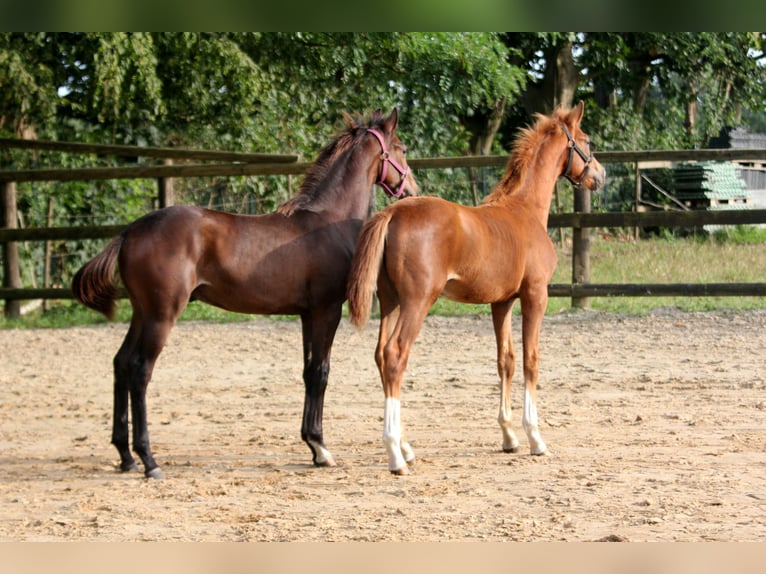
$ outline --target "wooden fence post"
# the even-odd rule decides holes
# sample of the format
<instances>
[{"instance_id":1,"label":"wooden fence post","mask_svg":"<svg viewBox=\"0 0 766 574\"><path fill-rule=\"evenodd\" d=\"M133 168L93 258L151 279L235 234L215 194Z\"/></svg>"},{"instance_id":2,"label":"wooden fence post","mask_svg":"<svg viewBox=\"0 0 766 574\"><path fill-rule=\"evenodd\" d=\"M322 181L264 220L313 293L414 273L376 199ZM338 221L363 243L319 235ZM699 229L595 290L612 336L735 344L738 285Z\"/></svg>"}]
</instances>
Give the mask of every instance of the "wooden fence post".
<instances>
[{"instance_id":1,"label":"wooden fence post","mask_svg":"<svg viewBox=\"0 0 766 574\"><path fill-rule=\"evenodd\" d=\"M641 185L640 164L637 160L634 164L635 188L634 206L633 211L638 212L641 208ZM634 229L634 239L639 241L640 235L640 227L636 226Z\"/></svg>"},{"instance_id":2,"label":"wooden fence post","mask_svg":"<svg viewBox=\"0 0 766 574\"><path fill-rule=\"evenodd\" d=\"M590 264L589 257L590 229L587 227L573 227L572 275L572 284L586 284L590 282ZM577 186L574 190L574 211L577 213L590 213L591 209L591 191L585 187ZM571 302L572 307L585 309L589 307L589 297L572 297Z\"/></svg>"},{"instance_id":3,"label":"wooden fence post","mask_svg":"<svg viewBox=\"0 0 766 574\"><path fill-rule=\"evenodd\" d=\"M18 243L14 241L2 243L3 259L3 287L16 289L21 288L20 267ZM18 227L16 192L16 183L8 181L0 184L0 227L14 229ZM21 300L5 300L4 314L7 319L18 319L21 315Z\"/></svg>"},{"instance_id":4,"label":"wooden fence post","mask_svg":"<svg viewBox=\"0 0 766 574\"><path fill-rule=\"evenodd\" d=\"M44 246L44 266L43 287L47 288L51 287L51 267L53 244L51 240L46 240ZM46 228L52 228L54 209L54 196L50 195L48 199L48 210L46 220ZM49 306L47 299L43 299L42 308L44 312L48 310Z\"/></svg>"},{"instance_id":5,"label":"wooden fence post","mask_svg":"<svg viewBox=\"0 0 766 574\"><path fill-rule=\"evenodd\" d=\"M171 177L160 177L158 180L158 202L159 208L162 208L174 205L174 179ZM170 158L165 158L162 163L165 165L172 165L174 161Z\"/></svg>"}]
</instances>

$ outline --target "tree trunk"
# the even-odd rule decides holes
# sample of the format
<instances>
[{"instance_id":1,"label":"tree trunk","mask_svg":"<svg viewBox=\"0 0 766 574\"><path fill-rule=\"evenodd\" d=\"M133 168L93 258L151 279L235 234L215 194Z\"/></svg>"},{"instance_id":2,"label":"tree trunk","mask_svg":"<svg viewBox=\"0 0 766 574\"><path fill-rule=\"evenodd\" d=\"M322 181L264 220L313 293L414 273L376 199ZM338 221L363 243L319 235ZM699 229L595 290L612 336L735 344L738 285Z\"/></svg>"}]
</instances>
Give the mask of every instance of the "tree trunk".
<instances>
[{"instance_id":1,"label":"tree trunk","mask_svg":"<svg viewBox=\"0 0 766 574\"><path fill-rule=\"evenodd\" d=\"M529 84L524 97L524 106L529 115L537 113L550 114L557 106L572 107L574 99L574 95L578 85L579 76L572 52L573 44L572 40L564 40L545 53L546 66L543 78L541 82Z\"/></svg>"},{"instance_id":2,"label":"tree trunk","mask_svg":"<svg viewBox=\"0 0 766 574\"><path fill-rule=\"evenodd\" d=\"M477 112L472 117L463 119L463 123L471 134L469 154L474 155L491 155L492 145L496 135L500 128L506 111L506 97L502 97L494 101L492 108L487 112ZM471 183L473 202L475 206L480 202L479 183L477 179L477 173L483 172L484 167L479 170L469 169L469 175Z\"/></svg>"},{"instance_id":3,"label":"tree trunk","mask_svg":"<svg viewBox=\"0 0 766 574\"><path fill-rule=\"evenodd\" d=\"M696 89L692 90L693 97L688 100L686 106L686 114L685 125L688 141L691 146L696 147L696 133L697 123L696 118L697 112Z\"/></svg>"},{"instance_id":4,"label":"tree trunk","mask_svg":"<svg viewBox=\"0 0 766 574\"><path fill-rule=\"evenodd\" d=\"M473 155L490 155L493 141L502 123L506 108L506 97L496 99L492 107L487 114L475 114L471 121L464 122L471 132L470 145L470 153Z\"/></svg>"},{"instance_id":5,"label":"tree trunk","mask_svg":"<svg viewBox=\"0 0 766 574\"><path fill-rule=\"evenodd\" d=\"M652 78L650 65L646 65L640 69L635 70L636 77L633 98L633 109L638 114L642 114L646 106L647 99L651 85Z\"/></svg>"}]
</instances>

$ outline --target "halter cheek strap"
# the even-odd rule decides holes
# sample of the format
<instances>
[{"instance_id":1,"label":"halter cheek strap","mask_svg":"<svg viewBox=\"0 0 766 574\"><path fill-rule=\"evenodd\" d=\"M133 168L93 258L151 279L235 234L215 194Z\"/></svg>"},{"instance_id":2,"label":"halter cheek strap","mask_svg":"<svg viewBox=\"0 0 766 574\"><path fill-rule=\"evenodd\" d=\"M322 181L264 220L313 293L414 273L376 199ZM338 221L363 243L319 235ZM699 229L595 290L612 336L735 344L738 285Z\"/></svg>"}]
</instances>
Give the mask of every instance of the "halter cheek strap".
<instances>
[{"instance_id":1,"label":"halter cheek strap","mask_svg":"<svg viewBox=\"0 0 766 574\"><path fill-rule=\"evenodd\" d=\"M568 161L567 166L563 174L564 177L577 187L581 186L588 174L593 157L592 153L586 154L578 145L565 125L561 123L561 126L567 137L568 141ZM571 173L573 162L573 156L575 152L579 155L585 164L585 167L579 180L575 180L572 176Z\"/></svg>"},{"instance_id":2,"label":"halter cheek strap","mask_svg":"<svg viewBox=\"0 0 766 574\"><path fill-rule=\"evenodd\" d=\"M375 136L380 144L382 149L381 159L382 159L381 171L376 184L380 185L389 196L399 199L406 191L406 180L410 172L410 167L404 168L392 158L387 150L383 136L380 132L368 127L367 131ZM386 182L387 168L389 163L402 176L398 185L393 190Z\"/></svg>"}]
</instances>

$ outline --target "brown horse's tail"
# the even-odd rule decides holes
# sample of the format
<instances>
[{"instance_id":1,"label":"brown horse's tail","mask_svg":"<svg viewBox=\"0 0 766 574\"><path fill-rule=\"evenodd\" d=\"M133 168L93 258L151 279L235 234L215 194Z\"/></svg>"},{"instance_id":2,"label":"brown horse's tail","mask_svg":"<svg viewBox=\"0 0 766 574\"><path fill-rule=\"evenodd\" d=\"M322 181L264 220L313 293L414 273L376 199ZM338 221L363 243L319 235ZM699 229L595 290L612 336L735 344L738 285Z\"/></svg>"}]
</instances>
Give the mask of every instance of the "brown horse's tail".
<instances>
[{"instance_id":1,"label":"brown horse's tail","mask_svg":"<svg viewBox=\"0 0 766 574\"><path fill-rule=\"evenodd\" d=\"M351 322L356 326L362 328L368 319L371 311L373 291L375 291L384 251L386 237L389 223L393 215L393 210L387 209L377 213L365 223L358 240L355 254L352 263L347 292Z\"/></svg>"},{"instance_id":2,"label":"brown horse's tail","mask_svg":"<svg viewBox=\"0 0 766 574\"><path fill-rule=\"evenodd\" d=\"M120 235L113 239L101 253L87 263L77 272L72 281L72 292L75 298L86 306L103 314L109 319L114 319L116 306L115 304L119 291L114 279L116 262L124 237Z\"/></svg>"}]
</instances>

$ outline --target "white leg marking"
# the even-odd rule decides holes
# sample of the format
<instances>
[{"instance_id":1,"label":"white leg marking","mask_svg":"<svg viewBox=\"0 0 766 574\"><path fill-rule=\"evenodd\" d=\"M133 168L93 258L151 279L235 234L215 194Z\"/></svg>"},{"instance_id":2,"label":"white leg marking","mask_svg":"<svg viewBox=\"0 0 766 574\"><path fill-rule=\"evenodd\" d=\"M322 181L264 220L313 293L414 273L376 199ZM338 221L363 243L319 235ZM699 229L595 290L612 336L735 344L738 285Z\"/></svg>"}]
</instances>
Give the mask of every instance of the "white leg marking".
<instances>
[{"instance_id":1,"label":"white leg marking","mask_svg":"<svg viewBox=\"0 0 766 574\"><path fill-rule=\"evenodd\" d=\"M503 439L503 452L513 452L517 450L520 443L513 430L511 424L511 408L506 409L501 403L498 419L498 422L501 428Z\"/></svg>"},{"instance_id":2,"label":"white leg marking","mask_svg":"<svg viewBox=\"0 0 766 574\"><path fill-rule=\"evenodd\" d=\"M415 455L414 451L409 443L404 439L401 444L401 448L402 454L405 460L408 465L413 463L415 459Z\"/></svg>"},{"instance_id":3,"label":"white leg marking","mask_svg":"<svg viewBox=\"0 0 766 574\"><path fill-rule=\"evenodd\" d=\"M525 388L524 397L523 426L529 441L532 455L539 455L545 453L547 448L541 436L538 424L538 417L536 405L530 394Z\"/></svg>"},{"instance_id":4,"label":"white leg marking","mask_svg":"<svg viewBox=\"0 0 766 574\"><path fill-rule=\"evenodd\" d=\"M389 468L392 472L401 470L406 468L406 462L402 454L401 435L401 422L400 418L401 404L399 399L393 398L386 398L384 408L384 422L383 441L387 451L389 460Z\"/></svg>"},{"instance_id":5,"label":"white leg marking","mask_svg":"<svg viewBox=\"0 0 766 574\"><path fill-rule=\"evenodd\" d=\"M328 450L319 444L313 441L309 440L316 453L316 464L320 466L337 466L332 455Z\"/></svg>"}]
</instances>

